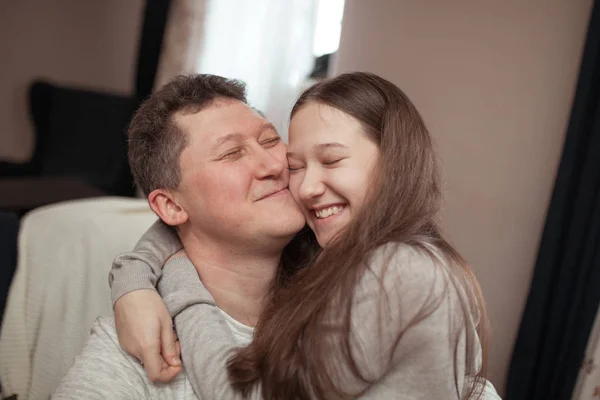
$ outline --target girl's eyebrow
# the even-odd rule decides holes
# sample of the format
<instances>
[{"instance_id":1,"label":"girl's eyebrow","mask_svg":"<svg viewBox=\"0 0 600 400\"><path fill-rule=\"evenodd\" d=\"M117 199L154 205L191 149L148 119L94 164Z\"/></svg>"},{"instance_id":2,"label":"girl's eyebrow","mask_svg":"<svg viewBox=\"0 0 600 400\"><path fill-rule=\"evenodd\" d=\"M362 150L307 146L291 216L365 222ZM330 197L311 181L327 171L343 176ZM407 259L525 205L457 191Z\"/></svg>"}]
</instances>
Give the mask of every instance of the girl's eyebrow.
<instances>
[{"instance_id":1,"label":"girl's eyebrow","mask_svg":"<svg viewBox=\"0 0 600 400\"><path fill-rule=\"evenodd\" d=\"M337 142L332 142L328 143L324 143L313 146L316 150L321 152L328 149L333 148L347 148L349 147L345 145Z\"/></svg>"},{"instance_id":2,"label":"girl's eyebrow","mask_svg":"<svg viewBox=\"0 0 600 400\"><path fill-rule=\"evenodd\" d=\"M330 142L328 143L323 143L315 145L313 146L320 155L322 153L329 149L335 148L342 149L346 149L349 147L345 145L338 142ZM297 154L292 152L287 152L286 155L288 157L297 158Z\"/></svg>"}]
</instances>

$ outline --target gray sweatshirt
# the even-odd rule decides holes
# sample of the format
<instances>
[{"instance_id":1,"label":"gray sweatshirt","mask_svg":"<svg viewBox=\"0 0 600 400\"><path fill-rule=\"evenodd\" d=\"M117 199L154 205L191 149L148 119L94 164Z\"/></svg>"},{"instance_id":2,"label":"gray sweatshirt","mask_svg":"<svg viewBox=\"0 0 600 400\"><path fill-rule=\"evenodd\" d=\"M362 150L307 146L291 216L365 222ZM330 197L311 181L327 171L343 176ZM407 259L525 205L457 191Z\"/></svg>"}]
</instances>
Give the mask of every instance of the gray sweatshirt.
<instances>
[{"instance_id":1,"label":"gray sweatshirt","mask_svg":"<svg viewBox=\"0 0 600 400\"><path fill-rule=\"evenodd\" d=\"M95 322L90 335L82 352L75 360L52 397L53 400L93 400L97 399L132 400L140 399L173 400L190 400L198 398L195 394L185 372L180 373L169 384L154 384L148 379L144 369L138 360L123 351L119 344L113 318L100 318ZM221 313L237 346L246 346L252 341L253 328L241 324L223 312Z\"/></svg>"},{"instance_id":2,"label":"gray sweatshirt","mask_svg":"<svg viewBox=\"0 0 600 400\"><path fill-rule=\"evenodd\" d=\"M464 296L463 291L453 283L439 259L435 261L421 250L403 244L388 244L380 248L371 259L370 272L365 274L357 287L351 314L352 321L351 340L353 353L365 375L377 382L369 387L352 377L343 362L336 362L337 357L333 357L330 372L343 388L357 394L358 399L463 399L469 377L475 375L480 367L481 350L476 331L477 315L463 311L461 300ZM181 346L182 357L187 376L197 396L202 399L242 399L241 395L233 390L229 383L225 364L238 345L209 292L204 288L192 263L186 258L172 259L161 272L160 267L169 256L182 247L173 230L158 222L146 233L133 252L122 255L115 261L110 277L114 301L129 291L142 288L152 288L158 280L158 289L174 319ZM490 383L486 383L483 399L499 399ZM256 386L249 399L262 399L260 386ZM422 310L429 310L427 317L415 323L415 319ZM396 335L404 330L401 340L395 345ZM385 329L380 329L379 320L385 321ZM332 311L331 320L335 323L337 318Z\"/></svg>"}]
</instances>

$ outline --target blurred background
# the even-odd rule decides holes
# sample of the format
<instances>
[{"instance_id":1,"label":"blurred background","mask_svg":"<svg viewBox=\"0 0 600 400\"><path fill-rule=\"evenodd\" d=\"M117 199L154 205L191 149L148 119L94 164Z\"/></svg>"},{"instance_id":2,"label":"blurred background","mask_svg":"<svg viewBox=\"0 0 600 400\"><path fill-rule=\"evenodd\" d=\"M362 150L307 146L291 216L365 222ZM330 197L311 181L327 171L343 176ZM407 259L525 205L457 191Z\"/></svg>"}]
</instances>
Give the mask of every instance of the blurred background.
<instances>
[{"instance_id":1,"label":"blurred background","mask_svg":"<svg viewBox=\"0 0 600 400\"><path fill-rule=\"evenodd\" d=\"M107 296L106 273L115 254L132 246L152 220L139 203L127 164L124 130L138 103L178 73L212 73L247 82L250 102L268 116L284 137L295 97L314 81L346 71L370 71L389 79L405 91L419 109L435 139L444 170L446 198L442 224L450 240L470 261L487 299L493 331L489 362L489 378L506 399L600 399L598 300L600 295L600 6L592 0L418 1L384 0L96 0L22 0L18 2L0 1L0 194L2 262L0 266L0 311L13 281L0 337L0 381L7 395L20 392L20 398L44 398L47 383L36 383L36 376L43 373L36 352L43 311L38 307L32 318L31 308L63 286L32 282L38 268L61 265L47 248L50 235L56 248L79 245L82 236L93 242L97 252L107 210L119 209L137 218L136 226L117 247L101 248L107 255L98 296ZM82 343L93 320L92 303L68 312L87 315L75 342ZM69 279L71 275L45 269L46 279ZM110 303L102 299L98 309L110 311ZM32 287L44 292L32 301ZM44 242L46 251L34 246Z\"/></svg>"}]
</instances>

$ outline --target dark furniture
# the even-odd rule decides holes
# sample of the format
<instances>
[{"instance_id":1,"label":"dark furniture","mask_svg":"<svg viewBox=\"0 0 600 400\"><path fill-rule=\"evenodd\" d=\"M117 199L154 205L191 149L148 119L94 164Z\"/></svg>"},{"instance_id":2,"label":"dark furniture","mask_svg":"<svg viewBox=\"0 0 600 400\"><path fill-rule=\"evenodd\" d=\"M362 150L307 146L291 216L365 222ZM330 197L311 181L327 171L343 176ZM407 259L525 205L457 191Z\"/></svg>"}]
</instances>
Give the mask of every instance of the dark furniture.
<instances>
[{"instance_id":1,"label":"dark furniture","mask_svg":"<svg viewBox=\"0 0 600 400\"><path fill-rule=\"evenodd\" d=\"M62 87L43 81L36 81L31 84L29 91L30 116L34 126L36 144L31 161L21 164L0 162L0 210L8 210L22 213L38 206L60 201L102 195L134 196L135 190L127 161L126 129L136 105L134 98L87 90Z\"/></svg>"},{"instance_id":2,"label":"dark furniture","mask_svg":"<svg viewBox=\"0 0 600 400\"><path fill-rule=\"evenodd\" d=\"M10 285L16 268L17 256L17 240L19 225L17 214L0 212L0 327L2 322L3 314Z\"/></svg>"}]
</instances>

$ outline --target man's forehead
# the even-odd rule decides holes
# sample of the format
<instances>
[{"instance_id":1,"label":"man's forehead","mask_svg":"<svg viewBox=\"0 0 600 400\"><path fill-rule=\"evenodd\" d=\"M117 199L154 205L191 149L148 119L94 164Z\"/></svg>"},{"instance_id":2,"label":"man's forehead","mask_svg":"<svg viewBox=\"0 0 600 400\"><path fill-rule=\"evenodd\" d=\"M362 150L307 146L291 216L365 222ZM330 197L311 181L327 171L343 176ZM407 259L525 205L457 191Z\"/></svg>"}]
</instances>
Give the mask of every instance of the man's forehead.
<instances>
[{"instance_id":1,"label":"man's forehead","mask_svg":"<svg viewBox=\"0 0 600 400\"><path fill-rule=\"evenodd\" d=\"M203 140L211 142L219 141L224 137L233 134L242 134L250 133L268 122L265 118L245 103L233 100L234 101L218 101L196 113L179 113L174 116L175 123L187 133L195 137L199 137Z\"/></svg>"}]
</instances>

